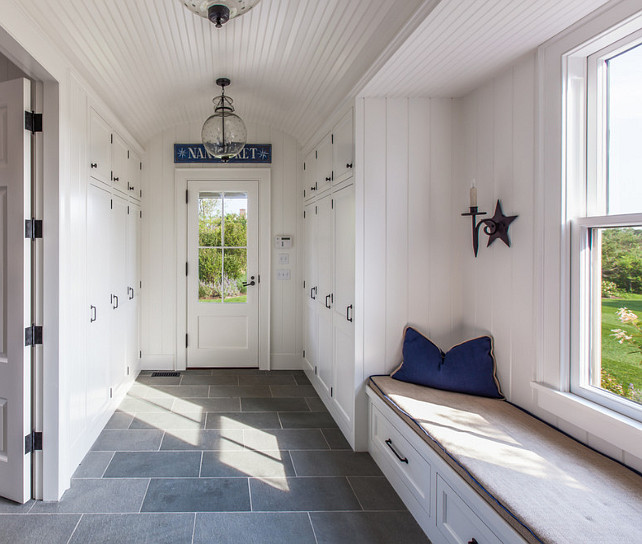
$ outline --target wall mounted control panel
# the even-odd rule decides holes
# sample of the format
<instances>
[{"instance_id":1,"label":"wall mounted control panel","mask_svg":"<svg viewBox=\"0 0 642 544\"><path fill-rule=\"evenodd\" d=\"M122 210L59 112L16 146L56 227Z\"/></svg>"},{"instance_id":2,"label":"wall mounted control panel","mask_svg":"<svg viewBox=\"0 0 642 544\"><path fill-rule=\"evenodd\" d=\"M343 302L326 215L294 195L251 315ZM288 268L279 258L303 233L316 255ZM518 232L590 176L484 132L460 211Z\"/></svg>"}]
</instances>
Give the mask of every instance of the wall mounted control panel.
<instances>
[{"instance_id":1,"label":"wall mounted control panel","mask_svg":"<svg viewBox=\"0 0 642 544\"><path fill-rule=\"evenodd\" d=\"M288 235L276 235L274 240L274 244L276 249L288 249L292 248L293 240L292 236Z\"/></svg>"}]
</instances>

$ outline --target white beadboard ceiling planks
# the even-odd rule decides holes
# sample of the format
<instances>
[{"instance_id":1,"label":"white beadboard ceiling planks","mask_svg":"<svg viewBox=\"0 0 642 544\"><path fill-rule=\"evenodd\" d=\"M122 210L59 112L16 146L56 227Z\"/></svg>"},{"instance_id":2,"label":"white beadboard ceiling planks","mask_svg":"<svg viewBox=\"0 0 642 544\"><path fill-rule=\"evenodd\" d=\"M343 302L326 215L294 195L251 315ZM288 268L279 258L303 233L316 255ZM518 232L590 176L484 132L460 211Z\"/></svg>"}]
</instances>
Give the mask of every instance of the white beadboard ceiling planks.
<instances>
[{"instance_id":1,"label":"white beadboard ceiling planks","mask_svg":"<svg viewBox=\"0 0 642 544\"><path fill-rule=\"evenodd\" d=\"M427 97L460 97L472 90L484 79L509 64L604 4L608 0L442 0L405 43L389 58L384 66L359 93L364 96Z\"/></svg>"},{"instance_id":2,"label":"white beadboard ceiling planks","mask_svg":"<svg viewBox=\"0 0 642 544\"><path fill-rule=\"evenodd\" d=\"M294 135L302 144L306 142L360 82L376 62L384 63L383 52L390 58L379 73L365 86L361 94L372 96L460 96L494 71L523 54L606 2L602 0L393 0L263 0L244 16L231 20L221 29L186 9L179 0L11 0L30 15L72 61L81 75L91 84L142 144L167 127L203 120L213 112L211 100L221 90L215 86L216 77L230 77L232 84L227 92L233 98L239 114L249 123L265 124ZM390 50L396 36L401 46L396 52ZM399 41L400 30L411 37Z\"/></svg>"}]
</instances>

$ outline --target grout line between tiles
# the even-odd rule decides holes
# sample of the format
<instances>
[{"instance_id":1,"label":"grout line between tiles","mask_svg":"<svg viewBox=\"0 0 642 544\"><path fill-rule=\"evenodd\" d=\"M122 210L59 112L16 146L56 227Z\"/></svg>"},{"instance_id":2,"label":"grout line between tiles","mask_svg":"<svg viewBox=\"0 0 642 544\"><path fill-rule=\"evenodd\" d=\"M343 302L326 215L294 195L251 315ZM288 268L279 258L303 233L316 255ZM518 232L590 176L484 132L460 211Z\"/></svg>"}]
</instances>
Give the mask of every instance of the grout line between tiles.
<instances>
[{"instance_id":1,"label":"grout line between tiles","mask_svg":"<svg viewBox=\"0 0 642 544\"><path fill-rule=\"evenodd\" d=\"M199 468L199 478L201 477L202 473L202 468L204 455L204 451L201 451L201 456Z\"/></svg>"},{"instance_id":2,"label":"grout line between tiles","mask_svg":"<svg viewBox=\"0 0 642 544\"><path fill-rule=\"evenodd\" d=\"M116 453L114 450L110 459L100 477L101 479L104 478L105 474L107 471L109 467L115 456L115 452Z\"/></svg>"},{"instance_id":3,"label":"grout line between tiles","mask_svg":"<svg viewBox=\"0 0 642 544\"><path fill-rule=\"evenodd\" d=\"M140 514L142 511L142 507L143 505L151 483L151 478L148 479L148 485L147 483L146 489L141 502L138 513Z\"/></svg>"},{"instance_id":4,"label":"grout line between tiles","mask_svg":"<svg viewBox=\"0 0 642 544\"><path fill-rule=\"evenodd\" d=\"M352 484L349 477L347 476L346 475L346 479L354 495L362 510L365 511L365 510Z\"/></svg>"},{"instance_id":5,"label":"grout line between tiles","mask_svg":"<svg viewBox=\"0 0 642 544\"><path fill-rule=\"evenodd\" d=\"M310 511L307 512L311 528L312 528L313 535L315 540L315 543L318 544L318 540L314 526L312 522L311 515Z\"/></svg>"},{"instance_id":6,"label":"grout line between tiles","mask_svg":"<svg viewBox=\"0 0 642 544\"><path fill-rule=\"evenodd\" d=\"M329 450L332 451L333 449L330 444L324 432L323 433L323 429L319 429L327 445Z\"/></svg>"},{"instance_id":7,"label":"grout line between tiles","mask_svg":"<svg viewBox=\"0 0 642 544\"><path fill-rule=\"evenodd\" d=\"M195 536L195 532L197 516L197 514L195 511L194 516L193 527L191 543L193 544Z\"/></svg>"},{"instance_id":8,"label":"grout line between tiles","mask_svg":"<svg viewBox=\"0 0 642 544\"><path fill-rule=\"evenodd\" d=\"M85 514L81 514L74 528L74 529L69 537L68 541L67 539L67 544L69 544L71 541L84 515Z\"/></svg>"},{"instance_id":9,"label":"grout line between tiles","mask_svg":"<svg viewBox=\"0 0 642 544\"><path fill-rule=\"evenodd\" d=\"M253 505L251 487L250 483L250 479L248 476L247 480L248 486L249 499L250 505L250 512L253 512Z\"/></svg>"}]
</instances>

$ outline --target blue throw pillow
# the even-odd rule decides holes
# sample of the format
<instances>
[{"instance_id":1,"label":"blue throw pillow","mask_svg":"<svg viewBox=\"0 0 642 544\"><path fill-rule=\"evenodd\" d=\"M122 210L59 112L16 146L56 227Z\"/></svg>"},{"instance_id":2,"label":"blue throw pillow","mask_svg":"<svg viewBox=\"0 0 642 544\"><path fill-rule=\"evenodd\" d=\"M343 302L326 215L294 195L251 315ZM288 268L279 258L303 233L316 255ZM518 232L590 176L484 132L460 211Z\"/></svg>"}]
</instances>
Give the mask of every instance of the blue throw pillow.
<instances>
[{"instance_id":1,"label":"blue throw pillow","mask_svg":"<svg viewBox=\"0 0 642 544\"><path fill-rule=\"evenodd\" d=\"M486 335L457 345L445 354L435 344L411 327L407 327L404 334L403 355L403 362L391 375L394 379L444 390L494 398L504 398L497 378L492 339Z\"/></svg>"}]
</instances>

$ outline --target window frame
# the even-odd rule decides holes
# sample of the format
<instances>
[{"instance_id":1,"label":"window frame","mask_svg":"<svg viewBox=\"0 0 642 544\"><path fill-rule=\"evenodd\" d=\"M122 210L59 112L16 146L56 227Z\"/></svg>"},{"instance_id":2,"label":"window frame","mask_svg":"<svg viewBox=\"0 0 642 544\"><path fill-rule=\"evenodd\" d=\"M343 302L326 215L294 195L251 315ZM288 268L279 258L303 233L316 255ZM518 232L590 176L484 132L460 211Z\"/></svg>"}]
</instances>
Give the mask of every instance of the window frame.
<instances>
[{"instance_id":1,"label":"window frame","mask_svg":"<svg viewBox=\"0 0 642 544\"><path fill-rule=\"evenodd\" d=\"M626 399L590 383L591 367L600 356L601 344L601 323L592 318L601 302L601 274L598 282L599 248L592 248L592 234L596 228L621 227L642 227L642 213L611 215L607 214L608 140L607 132L608 114L607 105L608 95L607 60L642 44L642 27L624 36L619 32L606 33L567 57L567 70L565 76L566 100L566 154L567 184L566 188L567 218L570 224L570 310L569 314L571 334L569 376L569 392L642 423L642 405Z\"/></svg>"}]
</instances>

